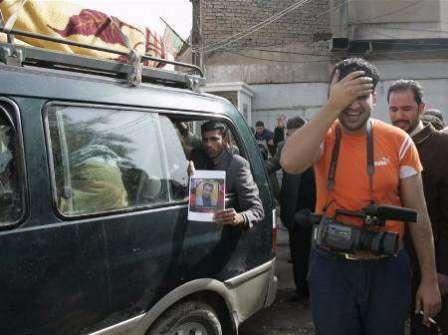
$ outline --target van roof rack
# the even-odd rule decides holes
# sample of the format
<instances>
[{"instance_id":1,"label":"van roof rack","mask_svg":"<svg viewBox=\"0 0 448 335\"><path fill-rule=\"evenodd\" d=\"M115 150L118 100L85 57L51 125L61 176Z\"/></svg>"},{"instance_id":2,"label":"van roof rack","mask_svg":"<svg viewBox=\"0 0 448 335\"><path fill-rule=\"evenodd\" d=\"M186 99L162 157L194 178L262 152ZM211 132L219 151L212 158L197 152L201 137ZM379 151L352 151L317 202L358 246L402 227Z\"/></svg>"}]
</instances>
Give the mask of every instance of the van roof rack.
<instances>
[{"instance_id":1,"label":"van roof rack","mask_svg":"<svg viewBox=\"0 0 448 335\"><path fill-rule=\"evenodd\" d=\"M0 25L0 33L5 33L8 37L8 43L0 43L0 61L6 64L22 65L24 64L89 73L124 78L134 71L134 67L129 64L92 58L88 57L68 54L35 47L20 46L13 43L15 34L16 35L69 45L119 55L129 56L129 53L112 49L94 46L86 44L40 34L14 29L7 29L2 25ZM169 64L189 69L193 72L190 74L185 74L180 72L163 70L155 68L144 67L142 73L142 82L148 82L196 90L205 80L202 69L196 65L163 59L146 55L141 56L142 61L146 60Z\"/></svg>"}]
</instances>

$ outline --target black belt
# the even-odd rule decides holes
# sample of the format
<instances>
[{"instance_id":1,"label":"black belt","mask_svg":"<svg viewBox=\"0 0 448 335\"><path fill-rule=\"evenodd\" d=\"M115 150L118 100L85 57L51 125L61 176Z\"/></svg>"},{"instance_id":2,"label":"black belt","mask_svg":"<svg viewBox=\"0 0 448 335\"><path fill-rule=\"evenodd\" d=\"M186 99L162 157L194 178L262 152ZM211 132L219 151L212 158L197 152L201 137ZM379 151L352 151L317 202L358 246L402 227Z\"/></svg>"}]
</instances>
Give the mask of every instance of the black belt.
<instances>
[{"instance_id":1,"label":"black belt","mask_svg":"<svg viewBox=\"0 0 448 335\"><path fill-rule=\"evenodd\" d=\"M356 254L336 251L320 246L316 246L317 252L325 256L336 259L340 260L360 262L366 261L367 262L385 260L394 257L390 255L377 255L372 253L360 254Z\"/></svg>"}]
</instances>

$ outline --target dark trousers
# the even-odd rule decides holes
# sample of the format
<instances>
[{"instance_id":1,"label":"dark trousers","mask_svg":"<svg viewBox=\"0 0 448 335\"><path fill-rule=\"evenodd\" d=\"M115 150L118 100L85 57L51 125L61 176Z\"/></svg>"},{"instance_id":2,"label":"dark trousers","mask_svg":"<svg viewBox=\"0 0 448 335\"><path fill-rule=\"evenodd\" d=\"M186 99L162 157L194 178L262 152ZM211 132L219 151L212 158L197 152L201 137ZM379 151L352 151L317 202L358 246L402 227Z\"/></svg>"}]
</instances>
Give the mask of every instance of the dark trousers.
<instances>
[{"instance_id":1,"label":"dark trousers","mask_svg":"<svg viewBox=\"0 0 448 335\"><path fill-rule=\"evenodd\" d=\"M307 277L309 265L309 260L311 244L311 235L312 229L310 228L302 227L293 223L289 225L288 233L289 231L289 241L291 257L293 265L293 275L297 294L300 296L308 296L308 288Z\"/></svg>"},{"instance_id":2,"label":"dark trousers","mask_svg":"<svg viewBox=\"0 0 448 335\"><path fill-rule=\"evenodd\" d=\"M350 261L320 249L313 248L310 263L309 281L312 312L317 335L404 335L404 323L408 319L410 305L411 277L409 258L404 249L395 257L379 260L363 261Z\"/></svg>"},{"instance_id":3,"label":"dark trousers","mask_svg":"<svg viewBox=\"0 0 448 335\"><path fill-rule=\"evenodd\" d=\"M411 296L412 302L410 314L411 324L411 335L448 335L448 296L443 297L443 303L442 308L438 315L434 318L438 324L437 326L426 327L426 326L422 324L422 320L420 316L414 314L415 306L415 299L418 288L420 281L420 276L417 271L412 278L412 294Z\"/></svg>"}]
</instances>

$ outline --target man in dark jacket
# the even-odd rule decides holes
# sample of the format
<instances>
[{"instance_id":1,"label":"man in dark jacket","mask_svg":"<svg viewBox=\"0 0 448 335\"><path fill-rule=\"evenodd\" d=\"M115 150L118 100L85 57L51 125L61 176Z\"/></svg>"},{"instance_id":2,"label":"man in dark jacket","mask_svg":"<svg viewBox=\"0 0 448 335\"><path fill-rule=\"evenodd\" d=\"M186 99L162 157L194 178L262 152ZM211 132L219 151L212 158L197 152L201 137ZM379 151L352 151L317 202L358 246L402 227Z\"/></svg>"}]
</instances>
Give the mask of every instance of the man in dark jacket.
<instances>
[{"instance_id":1,"label":"man in dark jacket","mask_svg":"<svg viewBox=\"0 0 448 335\"><path fill-rule=\"evenodd\" d=\"M417 148L423 167L422 175L426 202L432 225L434 236L439 287L441 293L444 298L444 304L441 311L436 319L443 334L448 334L448 202L448 135L435 130L431 124L424 125L420 118L425 109L422 88L418 82L411 80L399 80L390 87L388 93L389 112L393 124L401 128L410 134ZM438 334L435 327L430 328L422 326L420 322L417 322L418 316L411 314L411 320L412 326L411 335L432 334ZM419 272L414 253L412 251L414 271L413 285L414 293L419 280Z\"/></svg>"},{"instance_id":2,"label":"man in dark jacket","mask_svg":"<svg viewBox=\"0 0 448 335\"><path fill-rule=\"evenodd\" d=\"M282 222L288 229L291 258L293 263L293 272L297 295L296 299L308 298L309 294L307 280L308 266L308 262L311 245L311 227L307 227L296 224L294 218L295 214L302 209L308 209L314 212L315 202L315 185L313 168L310 168L301 174L293 175L283 171L283 175L280 196L280 214ZM280 169L280 158L281 152L284 142L280 142L275 156L267 161L266 166L269 173L273 173ZM286 127L287 131L286 134L288 136L298 129L305 123L303 119L299 117L295 117L288 120Z\"/></svg>"},{"instance_id":3,"label":"man in dark jacket","mask_svg":"<svg viewBox=\"0 0 448 335\"><path fill-rule=\"evenodd\" d=\"M275 153L275 147L273 137L274 136L273 132L266 128L265 127L263 121L257 121L255 125L255 130L256 130L254 135L257 142L257 143L262 145L266 147L271 155L273 156Z\"/></svg>"},{"instance_id":4,"label":"man in dark jacket","mask_svg":"<svg viewBox=\"0 0 448 335\"><path fill-rule=\"evenodd\" d=\"M275 128L274 130L273 139L274 145L277 151L278 144L284 141L285 139L285 134L286 118L284 115L280 115L277 119L277 123Z\"/></svg>"},{"instance_id":5,"label":"man in dark jacket","mask_svg":"<svg viewBox=\"0 0 448 335\"><path fill-rule=\"evenodd\" d=\"M217 121L208 121L201 126L202 142L202 147L194 149L191 157L194 164L194 169L222 170L226 172L226 193L235 193L238 207L236 208L229 208L215 213L215 222L219 224L225 225L246 227L251 228L255 223L264 220L264 209L259 194L258 188L253 178L248 161L239 155L232 152L228 142L228 130L224 123Z\"/></svg>"}]
</instances>

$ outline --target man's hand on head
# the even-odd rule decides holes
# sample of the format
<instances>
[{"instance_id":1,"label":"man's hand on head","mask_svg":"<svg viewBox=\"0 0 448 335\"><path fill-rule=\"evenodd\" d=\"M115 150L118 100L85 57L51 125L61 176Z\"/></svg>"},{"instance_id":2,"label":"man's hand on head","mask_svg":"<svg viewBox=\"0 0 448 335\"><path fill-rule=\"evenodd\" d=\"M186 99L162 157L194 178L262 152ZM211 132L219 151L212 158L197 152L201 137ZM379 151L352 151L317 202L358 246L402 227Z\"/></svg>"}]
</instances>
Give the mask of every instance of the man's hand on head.
<instances>
[{"instance_id":1,"label":"man's hand on head","mask_svg":"<svg viewBox=\"0 0 448 335\"><path fill-rule=\"evenodd\" d=\"M336 70L330 85L330 91L328 103L338 114L359 98L365 96L369 96L373 91L373 87L372 78L364 76L366 72L362 71L354 71L339 81L340 75L339 70Z\"/></svg>"},{"instance_id":2,"label":"man's hand on head","mask_svg":"<svg viewBox=\"0 0 448 335\"><path fill-rule=\"evenodd\" d=\"M237 226L242 225L246 222L243 215L236 212L234 208L230 208L228 209L222 210L215 213L214 219L217 224L224 225Z\"/></svg>"}]
</instances>

